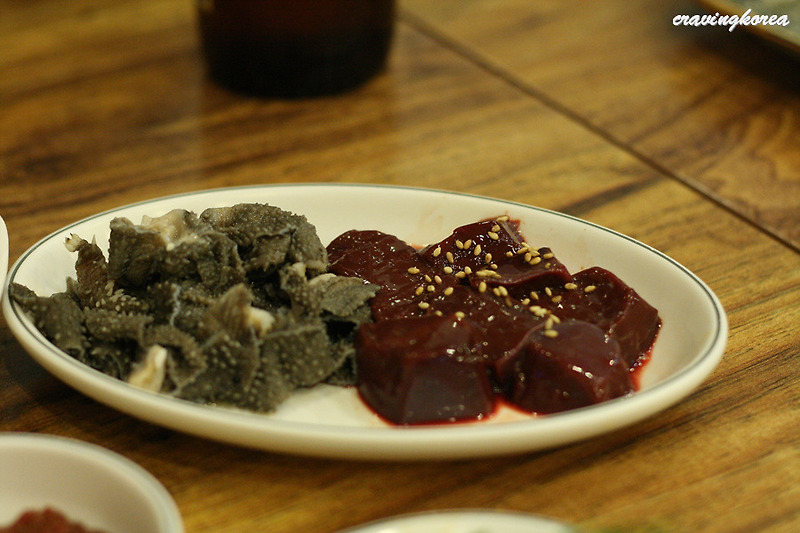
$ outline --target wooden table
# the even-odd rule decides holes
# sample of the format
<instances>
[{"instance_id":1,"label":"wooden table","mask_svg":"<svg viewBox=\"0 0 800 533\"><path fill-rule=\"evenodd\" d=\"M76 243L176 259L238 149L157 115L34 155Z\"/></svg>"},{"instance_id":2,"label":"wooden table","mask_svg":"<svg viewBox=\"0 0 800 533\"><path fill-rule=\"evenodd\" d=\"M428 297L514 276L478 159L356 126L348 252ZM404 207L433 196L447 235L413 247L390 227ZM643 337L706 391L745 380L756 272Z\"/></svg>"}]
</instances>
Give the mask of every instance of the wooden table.
<instances>
[{"instance_id":1,"label":"wooden table","mask_svg":"<svg viewBox=\"0 0 800 533\"><path fill-rule=\"evenodd\" d=\"M800 531L800 311L800 64L796 58L737 29L672 26L674 15L701 11L692 2L570 2L402 0L388 71L359 90L339 97L291 102L250 99L227 92L206 81L189 0L92 0L73 2L15 0L3 2L0 29L0 211L10 231L12 261L37 240L69 222L115 206L172 193L232 185L293 182L346 182L414 185L483 194L559 210L620 231L665 252L700 276L717 293L729 315L730 337L723 361L709 379L685 401L635 426L551 451L476 461L405 463L366 463L285 456L238 448L169 431L121 414L70 389L33 362L5 327L0 328L0 430L64 435L96 443L127 456L151 471L175 497L189 532L328 532L401 513L463 507L527 511L565 520L595 531Z\"/></svg>"}]
</instances>

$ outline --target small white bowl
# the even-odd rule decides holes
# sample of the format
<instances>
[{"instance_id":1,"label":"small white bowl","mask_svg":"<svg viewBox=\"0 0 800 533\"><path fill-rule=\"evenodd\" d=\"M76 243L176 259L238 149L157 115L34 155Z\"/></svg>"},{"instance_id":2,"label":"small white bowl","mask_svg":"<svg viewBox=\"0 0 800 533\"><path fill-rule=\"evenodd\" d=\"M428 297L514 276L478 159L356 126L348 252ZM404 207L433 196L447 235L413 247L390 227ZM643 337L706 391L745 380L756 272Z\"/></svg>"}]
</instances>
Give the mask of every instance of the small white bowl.
<instances>
[{"instance_id":1,"label":"small white bowl","mask_svg":"<svg viewBox=\"0 0 800 533\"><path fill-rule=\"evenodd\" d=\"M12 523L25 511L50 507L64 514L70 521L77 522L90 529L98 529L112 533L184 533L184 526L176 504L168 492L151 474L135 463L104 448L68 438L36 434L11 432L0 434L0 527L6 527Z\"/></svg>"},{"instance_id":2,"label":"small white bowl","mask_svg":"<svg viewBox=\"0 0 800 533\"><path fill-rule=\"evenodd\" d=\"M509 511L472 509L435 511L407 514L367 523L360 526L342 531L339 533L534 533L578 533L575 529L566 524L533 514Z\"/></svg>"}]
</instances>

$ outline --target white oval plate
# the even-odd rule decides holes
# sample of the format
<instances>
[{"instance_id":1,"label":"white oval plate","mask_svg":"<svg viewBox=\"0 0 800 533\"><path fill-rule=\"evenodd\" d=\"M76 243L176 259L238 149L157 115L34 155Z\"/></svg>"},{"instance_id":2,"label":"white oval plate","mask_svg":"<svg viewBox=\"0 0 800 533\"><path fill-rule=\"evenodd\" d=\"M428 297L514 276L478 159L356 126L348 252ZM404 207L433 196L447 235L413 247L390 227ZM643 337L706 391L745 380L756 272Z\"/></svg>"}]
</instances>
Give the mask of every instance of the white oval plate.
<instances>
[{"instance_id":1,"label":"white oval plate","mask_svg":"<svg viewBox=\"0 0 800 533\"><path fill-rule=\"evenodd\" d=\"M353 528L344 530L339 533L577 533L576 530L560 522L535 515L518 512L464 509L458 510L435 511L403 515L396 517L372 522Z\"/></svg>"},{"instance_id":2,"label":"white oval plate","mask_svg":"<svg viewBox=\"0 0 800 533\"><path fill-rule=\"evenodd\" d=\"M560 414L532 417L505 410L489 421L416 427L389 427L366 409L353 389L320 386L295 394L273 414L266 415L198 405L135 388L83 365L51 345L19 309L4 296L3 309L7 322L17 339L41 365L64 382L96 400L141 419L187 433L244 446L293 454L378 460L467 458L524 452L561 445L605 433L641 420L683 399L705 379L720 361L727 338L727 319L719 300L701 280L669 257L626 236L570 216L525 205L464 194L405 187L311 184L260 186L203 191L157 199L111 210L72 224L48 236L25 252L10 270L7 283L18 282L45 296L65 289L65 278L74 274L74 256L65 250L64 241L73 232L89 240L94 236L101 247L107 249L110 219L122 215L138 223L143 215L157 216L177 207L199 212L207 207L231 205L242 202L265 202L306 216L316 226L323 243L350 229L379 229L419 245L437 241L457 226L503 213L521 221L521 231L532 245L551 247L571 272L595 265L612 270L658 309L664 323L651 358L641 377L641 390L630 396Z\"/></svg>"},{"instance_id":3,"label":"white oval plate","mask_svg":"<svg viewBox=\"0 0 800 533\"><path fill-rule=\"evenodd\" d=\"M177 506L168 492L152 475L135 463L106 449L80 441L47 435L10 432L0 435L0 527L7 527L25 511L50 507L62 513L71 521L80 523L89 529L98 529L118 533L184 533L184 528Z\"/></svg>"}]
</instances>

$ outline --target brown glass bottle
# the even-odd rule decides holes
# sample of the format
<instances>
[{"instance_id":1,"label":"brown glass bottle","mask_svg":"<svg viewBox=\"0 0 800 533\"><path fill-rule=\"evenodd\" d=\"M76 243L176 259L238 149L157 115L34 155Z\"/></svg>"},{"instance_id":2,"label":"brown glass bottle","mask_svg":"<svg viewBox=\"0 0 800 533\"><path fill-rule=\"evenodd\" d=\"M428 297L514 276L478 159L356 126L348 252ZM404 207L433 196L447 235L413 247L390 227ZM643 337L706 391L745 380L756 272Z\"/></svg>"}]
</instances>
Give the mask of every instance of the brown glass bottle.
<instances>
[{"instance_id":1,"label":"brown glass bottle","mask_svg":"<svg viewBox=\"0 0 800 533\"><path fill-rule=\"evenodd\" d=\"M394 0L198 0L198 7L201 41L210 76L220 84L237 91L258 95L289 98L318 96L339 93L361 85L381 70L385 63L393 34Z\"/></svg>"}]
</instances>

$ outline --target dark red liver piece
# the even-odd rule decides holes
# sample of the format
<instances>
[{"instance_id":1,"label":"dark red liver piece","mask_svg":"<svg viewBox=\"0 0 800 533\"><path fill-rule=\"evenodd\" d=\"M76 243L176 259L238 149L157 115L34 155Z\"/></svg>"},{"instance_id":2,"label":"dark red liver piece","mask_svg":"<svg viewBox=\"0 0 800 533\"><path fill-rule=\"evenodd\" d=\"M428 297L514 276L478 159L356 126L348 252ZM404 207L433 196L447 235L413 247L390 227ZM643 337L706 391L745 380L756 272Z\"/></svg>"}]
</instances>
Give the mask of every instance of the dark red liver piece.
<instances>
[{"instance_id":1,"label":"dark red liver piece","mask_svg":"<svg viewBox=\"0 0 800 533\"><path fill-rule=\"evenodd\" d=\"M450 316L429 315L423 318L410 318L387 320L361 326L358 331L356 360L359 378L358 390L367 404L382 417L396 424L416 424L467 419L478 419L494 411L494 395L483 358L476 355L476 347L480 342L480 337L469 322Z\"/></svg>"},{"instance_id":2,"label":"dark red liver piece","mask_svg":"<svg viewBox=\"0 0 800 533\"><path fill-rule=\"evenodd\" d=\"M628 366L621 357L618 343L593 324L576 320L568 320L555 325L551 330L540 329L532 333L528 341L517 354L500 378L508 401L524 410L537 413L554 413L590 405L622 396L634 390Z\"/></svg>"},{"instance_id":3,"label":"dark red liver piece","mask_svg":"<svg viewBox=\"0 0 800 533\"><path fill-rule=\"evenodd\" d=\"M339 275L359 277L382 287L371 303L372 313L375 320L421 316L427 314L428 303L445 289L460 283L456 278L439 275L434 267L424 262L418 254L417 250L394 236L372 230L363 231L353 230L340 235L329 244L327 249L331 272Z\"/></svg>"},{"instance_id":4,"label":"dark red liver piece","mask_svg":"<svg viewBox=\"0 0 800 533\"><path fill-rule=\"evenodd\" d=\"M393 236L376 231L350 231L336 238L328 247L330 271L339 275L356 276L382 287L370 304L375 321L426 316L433 314L441 315L460 314L471 321L482 337L481 348L486 357L498 358L503 357L516 348L530 329L542 321L523 306L508 306L489 291L482 294L436 266L425 263L414 248Z\"/></svg>"},{"instance_id":5,"label":"dark red liver piece","mask_svg":"<svg viewBox=\"0 0 800 533\"><path fill-rule=\"evenodd\" d=\"M456 272L468 272L466 278L473 287L477 287L483 280L490 289L503 285L510 295L519 299L525 299L531 291L542 291L545 287L562 285L572 279L567 269L548 248L531 249L518 231L518 223L503 217L468 224L455 229L451 235L439 242L423 248L420 252L425 261L439 269L452 268Z\"/></svg>"},{"instance_id":6,"label":"dark red liver piece","mask_svg":"<svg viewBox=\"0 0 800 533\"><path fill-rule=\"evenodd\" d=\"M637 292L608 270L598 267L593 267L577 273L573 276L574 289L561 291L563 299L551 309L561 318L574 318L594 323L619 343L622 356L628 366L634 368L649 351L653 345L661 323L657 310L640 297Z\"/></svg>"},{"instance_id":7,"label":"dark red liver piece","mask_svg":"<svg viewBox=\"0 0 800 533\"><path fill-rule=\"evenodd\" d=\"M572 276L547 248L529 249L518 231L518 225L504 216L459 227L447 238L419 251L396 237L376 231L350 231L337 238L327 247L332 273L359 277L383 287L371 303L375 323L359 327L356 362L361 396L381 417L398 424L415 424L480 418L494 411L494 399L501 395L523 410L539 413L552 413L589 405L624 395L634 390L631 370L642 363L653 344L661 323L657 311L610 271L595 266Z\"/></svg>"},{"instance_id":8,"label":"dark red liver piece","mask_svg":"<svg viewBox=\"0 0 800 533\"><path fill-rule=\"evenodd\" d=\"M442 294L431 301L431 311L446 315L460 313L464 319L472 323L473 329L477 332L481 339L476 349L480 350L480 354L491 364L495 361L512 355L524 341L531 329L543 326L544 320L530 312L527 308L518 304L509 306L501 299L494 296L490 293L481 293L467 286L458 286L448 295Z\"/></svg>"}]
</instances>

